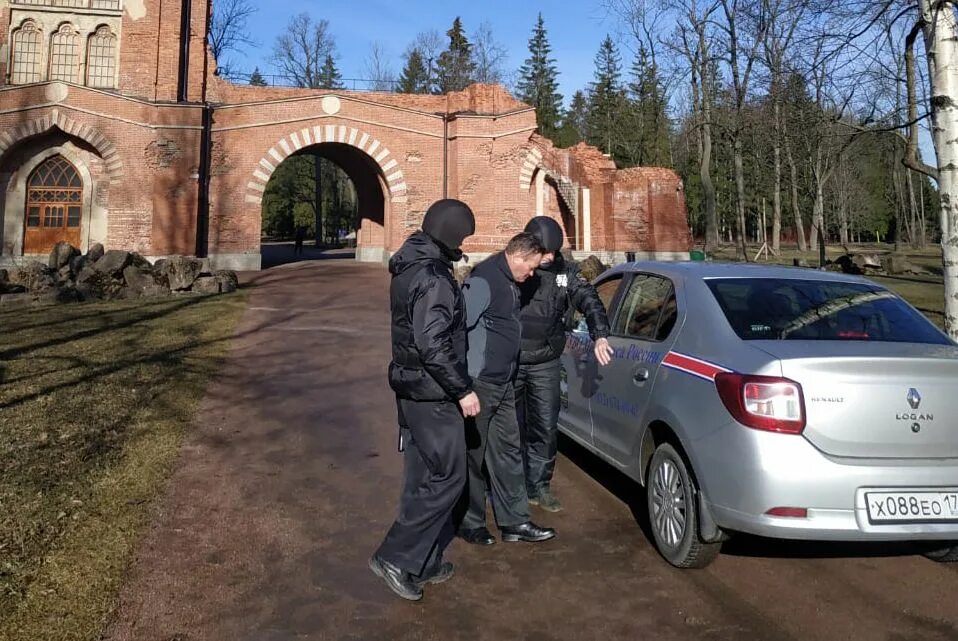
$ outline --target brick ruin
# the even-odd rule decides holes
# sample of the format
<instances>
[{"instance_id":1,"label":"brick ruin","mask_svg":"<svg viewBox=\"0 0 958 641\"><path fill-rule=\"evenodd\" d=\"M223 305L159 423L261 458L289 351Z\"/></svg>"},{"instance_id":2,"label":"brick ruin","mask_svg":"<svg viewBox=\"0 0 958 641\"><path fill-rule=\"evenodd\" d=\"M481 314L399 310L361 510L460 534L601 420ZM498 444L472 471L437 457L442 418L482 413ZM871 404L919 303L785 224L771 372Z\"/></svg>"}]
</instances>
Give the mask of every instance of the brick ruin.
<instances>
[{"instance_id":1,"label":"brick ruin","mask_svg":"<svg viewBox=\"0 0 958 641\"><path fill-rule=\"evenodd\" d=\"M285 158L302 151L319 154L342 167L354 183L359 198L358 260L382 261L417 227L428 204L447 195L467 202L477 214L478 230L465 249L480 256L499 248L535 214L551 215L563 225L572 251L615 262L631 251L641 257L686 258L690 243L682 183L674 171L657 168L616 169L612 161L587 144L561 150L536 133L535 111L495 85L472 85L464 91L441 96L240 86L219 78L204 44L212 8L206 0L75 0L71 9L54 0L0 0L0 262L50 251L45 245L62 229L84 251L97 242L156 258L176 254L208 255L216 268L259 269L262 196L272 173ZM47 168L65 158L77 174L68 189L60 189Z\"/></svg>"}]
</instances>

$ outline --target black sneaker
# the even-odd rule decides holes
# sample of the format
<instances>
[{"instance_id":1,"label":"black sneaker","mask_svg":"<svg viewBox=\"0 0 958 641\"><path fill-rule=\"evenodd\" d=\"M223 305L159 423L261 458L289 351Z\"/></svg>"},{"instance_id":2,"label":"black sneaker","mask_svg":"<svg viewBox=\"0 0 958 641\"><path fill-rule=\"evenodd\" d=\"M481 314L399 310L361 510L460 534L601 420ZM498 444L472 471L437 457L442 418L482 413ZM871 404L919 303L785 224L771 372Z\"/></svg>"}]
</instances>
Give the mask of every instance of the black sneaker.
<instances>
[{"instance_id":1,"label":"black sneaker","mask_svg":"<svg viewBox=\"0 0 958 641\"><path fill-rule=\"evenodd\" d=\"M542 491L536 496L529 498L529 504L540 507L542 509L549 512L558 512L562 510L562 505L552 493L547 489Z\"/></svg>"},{"instance_id":2,"label":"black sneaker","mask_svg":"<svg viewBox=\"0 0 958 641\"><path fill-rule=\"evenodd\" d=\"M423 595L421 586L413 580L409 573L386 561L377 555L373 555L369 560L368 564L373 573L382 579L391 590L401 598L412 601L419 601Z\"/></svg>"},{"instance_id":3,"label":"black sneaker","mask_svg":"<svg viewBox=\"0 0 958 641\"><path fill-rule=\"evenodd\" d=\"M414 578L415 582L421 586L427 584L439 584L447 581L454 576L454 565L448 561L443 561L435 571L426 573L420 578Z\"/></svg>"}]
</instances>

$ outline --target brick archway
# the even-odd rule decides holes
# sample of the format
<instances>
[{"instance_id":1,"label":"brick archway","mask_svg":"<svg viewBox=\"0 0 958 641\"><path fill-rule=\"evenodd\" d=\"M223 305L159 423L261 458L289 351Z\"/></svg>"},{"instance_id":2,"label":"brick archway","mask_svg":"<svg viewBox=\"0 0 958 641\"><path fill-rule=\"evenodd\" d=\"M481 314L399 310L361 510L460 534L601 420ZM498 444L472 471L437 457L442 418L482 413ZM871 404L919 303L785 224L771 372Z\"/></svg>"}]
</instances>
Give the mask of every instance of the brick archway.
<instances>
[{"instance_id":1,"label":"brick archway","mask_svg":"<svg viewBox=\"0 0 958 641\"><path fill-rule=\"evenodd\" d=\"M79 123L73 119L54 109L49 115L23 124L10 130L0 133L0 156L22 140L44 133L52 128L58 128L65 133L85 141L95 148L104 162L112 180L122 177L123 173L123 164L114 144L95 127Z\"/></svg>"},{"instance_id":2,"label":"brick archway","mask_svg":"<svg viewBox=\"0 0 958 641\"><path fill-rule=\"evenodd\" d=\"M406 201L407 187L403 173L396 158L391 158L391 151L377 139L363 130L342 125L317 125L292 132L277 141L259 161L257 168L253 171L252 178L247 184L246 202L261 204L263 195L270 178L280 163L298 150L317 144L328 143L346 144L359 150L371 158L381 170L388 188L391 202L397 203Z\"/></svg>"},{"instance_id":3,"label":"brick archway","mask_svg":"<svg viewBox=\"0 0 958 641\"><path fill-rule=\"evenodd\" d=\"M524 191L530 191L532 180L536 170L541 166L543 157L543 152L534 146L526 156L521 167L519 177L519 187Z\"/></svg>"}]
</instances>

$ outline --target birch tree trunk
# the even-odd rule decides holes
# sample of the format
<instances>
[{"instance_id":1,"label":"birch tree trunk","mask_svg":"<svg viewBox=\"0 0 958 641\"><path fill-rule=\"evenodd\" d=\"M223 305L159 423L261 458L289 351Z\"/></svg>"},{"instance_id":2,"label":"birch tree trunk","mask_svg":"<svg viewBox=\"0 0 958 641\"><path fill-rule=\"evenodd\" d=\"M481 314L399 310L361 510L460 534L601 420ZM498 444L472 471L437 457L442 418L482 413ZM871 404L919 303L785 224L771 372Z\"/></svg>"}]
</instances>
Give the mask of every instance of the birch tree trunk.
<instances>
[{"instance_id":1,"label":"birch tree trunk","mask_svg":"<svg viewBox=\"0 0 958 641\"><path fill-rule=\"evenodd\" d=\"M777 253L780 249L782 214L781 189L782 183L781 137L781 106L777 91L773 98L774 104L775 138L773 144L774 172L773 204L772 249Z\"/></svg>"},{"instance_id":2,"label":"birch tree trunk","mask_svg":"<svg viewBox=\"0 0 958 641\"><path fill-rule=\"evenodd\" d=\"M953 340L958 340L958 101L958 25L955 14L955 3L950 0L935 2L931 0L918 0L919 7L923 21L923 34L931 88L932 139L936 153L940 199L941 240L945 296L944 303L945 330Z\"/></svg>"}]
</instances>

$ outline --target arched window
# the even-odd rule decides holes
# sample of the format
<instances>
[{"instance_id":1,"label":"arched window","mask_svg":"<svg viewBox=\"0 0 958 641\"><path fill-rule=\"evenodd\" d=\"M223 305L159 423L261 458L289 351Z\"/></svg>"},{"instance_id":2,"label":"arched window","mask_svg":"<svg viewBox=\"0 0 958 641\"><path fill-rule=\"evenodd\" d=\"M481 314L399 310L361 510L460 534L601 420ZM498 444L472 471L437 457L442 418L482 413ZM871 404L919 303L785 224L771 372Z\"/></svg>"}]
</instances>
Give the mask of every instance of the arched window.
<instances>
[{"instance_id":1,"label":"arched window","mask_svg":"<svg viewBox=\"0 0 958 641\"><path fill-rule=\"evenodd\" d=\"M96 29L95 33L89 38L87 57L87 85L96 88L115 88L116 52L116 37L108 26L102 25Z\"/></svg>"},{"instance_id":2,"label":"arched window","mask_svg":"<svg viewBox=\"0 0 958 641\"><path fill-rule=\"evenodd\" d=\"M26 84L42 81L42 57L41 34L37 25L33 20L25 20L20 27L13 33L12 40L11 84Z\"/></svg>"},{"instance_id":3,"label":"arched window","mask_svg":"<svg viewBox=\"0 0 958 641\"><path fill-rule=\"evenodd\" d=\"M50 80L57 80L77 83L79 61L79 36L75 28L70 23L64 23L52 37L50 57Z\"/></svg>"},{"instance_id":4,"label":"arched window","mask_svg":"<svg viewBox=\"0 0 958 641\"><path fill-rule=\"evenodd\" d=\"M47 253L57 242L66 241L79 247L82 215L82 181L75 167L61 155L54 155L43 162L33 171L28 179L26 209L26 224L24 243L24 254Z\"/></svg>"}]
</instances>

